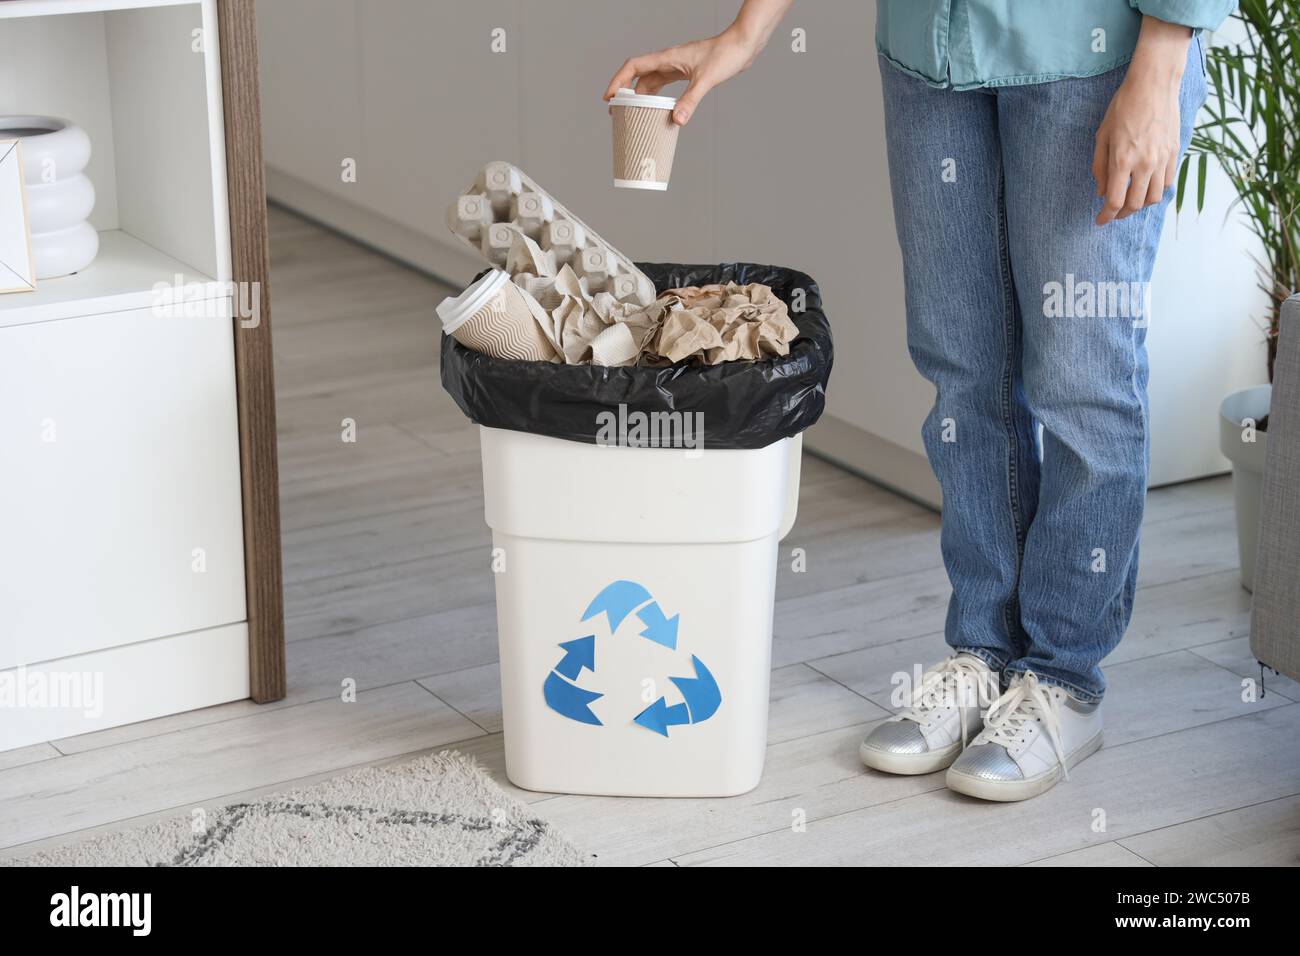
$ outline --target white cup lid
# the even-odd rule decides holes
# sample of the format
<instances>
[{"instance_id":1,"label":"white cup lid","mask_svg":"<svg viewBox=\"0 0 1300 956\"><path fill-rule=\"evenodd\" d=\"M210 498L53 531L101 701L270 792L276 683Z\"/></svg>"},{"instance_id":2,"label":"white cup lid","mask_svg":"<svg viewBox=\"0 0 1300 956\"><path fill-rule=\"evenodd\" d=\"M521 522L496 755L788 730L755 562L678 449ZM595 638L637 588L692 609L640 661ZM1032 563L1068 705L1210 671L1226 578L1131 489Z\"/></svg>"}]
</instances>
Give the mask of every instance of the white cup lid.
<instances>
[{"instance_id":1,"label":"white cup lid","mask_svg":"<svg viewBox=\"0 0 1300 956\"><path fill-rule=\"evenodd\" d=\"M504 284L510 281L509 274L499 269L494 269L472 284L459 295L446 298L439 303L436 309L446 334L451 334L492 299Z\"/></svg>"},{"instance_id":2,"label":"white cup lid","mask_svg":"<svg viewBox=\"0 0 1300 956\"><path fill-rule=\"evenodd\" d=\"M611 100L610 105L653 108L670 110L676 107L677 101L676 97L643 94L639 94L635 90L627 88L619 88Z\"/></svg>"}]
</instances>

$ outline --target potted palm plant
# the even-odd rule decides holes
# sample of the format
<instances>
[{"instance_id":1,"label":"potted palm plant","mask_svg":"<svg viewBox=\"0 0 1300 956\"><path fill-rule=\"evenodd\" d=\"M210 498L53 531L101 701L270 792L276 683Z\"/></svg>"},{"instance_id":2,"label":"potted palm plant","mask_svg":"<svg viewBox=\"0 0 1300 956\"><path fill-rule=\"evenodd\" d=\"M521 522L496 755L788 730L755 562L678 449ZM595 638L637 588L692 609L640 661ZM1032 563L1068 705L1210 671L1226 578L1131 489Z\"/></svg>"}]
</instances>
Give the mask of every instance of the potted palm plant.
<instances>
[{"instance_id":1,"label":"potted palm plant","mask_svg":"<svg viewBox=\"0 0 1300 956\"><path fill-rule=\"evenodd\" d=\"M1188 188L1189 170L1196 164L1197 208L1203 209L1208 161L1214 158L1236 190L1234 209L1239 209L1263 248L1256 262L1260 287L1268 294L1270 306L1263 322L1267 344L1269 382L1272 378L1281 303L1300 287L1300 0L1241 0L1234 19L1243 38L1238 43L1208 48L1206 61L1210 95L1178 175L1176 207L1181 210ZM1227 395L1220 408L1220 446L1233 465L1233 481L1243 586L1252 589L1271 384L1264 384Z\"/></svg>"}]
</instances>

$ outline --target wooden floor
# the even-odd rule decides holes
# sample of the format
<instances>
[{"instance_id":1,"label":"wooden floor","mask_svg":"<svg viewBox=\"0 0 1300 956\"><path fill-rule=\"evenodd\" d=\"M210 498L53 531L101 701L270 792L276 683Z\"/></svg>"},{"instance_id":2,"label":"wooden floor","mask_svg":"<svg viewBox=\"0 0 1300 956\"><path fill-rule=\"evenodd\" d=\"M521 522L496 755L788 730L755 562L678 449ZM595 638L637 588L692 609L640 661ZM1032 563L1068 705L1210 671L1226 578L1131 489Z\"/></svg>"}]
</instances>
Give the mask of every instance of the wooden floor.
<instances>
[{"instance_id":1,"label":"wooden floor","mask_svg":"<svg viewBox=\"0 0 1300 956\"><path fill-rule=\"evenodd\" d=\"M940 658L946 591L934 514L813 458L805 459L799 522L782 547L806 549L808 572L779 571L768 767L757 790L729 800L637 800L537 794L515 790L504 780L489 539L482 517L477 435L438 386L434 303L446 290L414 273L282 211L274 212L272 242L288 639L289 697L264 707L244 701L0 754L0 856L13 856L93 833L322 779L343 770L453 746L478 757L502 783L606 863L635 865L964 863L1062 865L1295 864L1300 852L1300 685L1270 676L1264 699L1244 702L1242 677L1259 677L1247 645L1249 597L1239 588L1230 486L1223 477L1158 491L1149 496L1138 603L1129 635L1108 661L1107 745L1050 794L1021 805L988 805L949 793L940 774L907 779L864 771L855 752L863 733L888 713L891 674ZM351 677L360 691L357 703L340 703L340 683ZM356 421L357 443L340 442L341 421Z\"/></svg>"}]
</instances>

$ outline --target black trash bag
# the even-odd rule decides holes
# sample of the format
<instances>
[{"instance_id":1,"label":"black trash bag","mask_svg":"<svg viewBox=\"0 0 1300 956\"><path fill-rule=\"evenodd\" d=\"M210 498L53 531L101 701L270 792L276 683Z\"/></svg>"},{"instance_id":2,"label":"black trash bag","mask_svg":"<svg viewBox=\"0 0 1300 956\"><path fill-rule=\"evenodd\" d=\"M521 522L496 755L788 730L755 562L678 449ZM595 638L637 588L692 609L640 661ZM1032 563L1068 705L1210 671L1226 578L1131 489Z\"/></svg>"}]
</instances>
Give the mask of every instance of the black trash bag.
<instances>
[{"instance_id":1,"label":"black trash bag","mask_svg":"<svg viewBox=\"0 0 1300 956\"><path fill-rule=\"evenodd\" d=\"M659 367L574 365L497 359L466 348L444 333L441 350L441 384L474 423L592 444L599 443L601 412L658 412L703 413L703 439L697 447L720 449L757 449L804 431L821 417L833 356L832 337L817 285L807 274L791 269L748 263L701 265L637 263L660 292L673 288L730 282L767 284L791 309L790 316L799 330L788 355L759 361L733 361L707 367L691 360ZM803 310L796 313L797 290L802 290Z\"/></svg>"}]
</instances>

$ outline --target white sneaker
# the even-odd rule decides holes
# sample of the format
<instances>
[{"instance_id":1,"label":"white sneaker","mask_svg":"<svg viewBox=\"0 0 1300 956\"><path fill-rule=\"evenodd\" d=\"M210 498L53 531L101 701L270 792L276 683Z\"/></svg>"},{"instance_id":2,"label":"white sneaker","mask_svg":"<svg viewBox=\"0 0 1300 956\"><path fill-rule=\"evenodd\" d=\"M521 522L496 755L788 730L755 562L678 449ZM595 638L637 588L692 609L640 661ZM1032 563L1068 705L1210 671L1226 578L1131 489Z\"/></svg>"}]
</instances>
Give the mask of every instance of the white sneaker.
<instances>
[{"instance_id":1,"label":"white sneaker","mask_svg":"<svg viewBox=\"0 0 1300 956\"><path fill-rule=\"evenodd\" d=\"M988 709L983 729L948 770L946 780L948 788L978 798L996 801L1019 801L1041 794L1063 778L1068 780L1068 770L1102 746L1103 730L1100 702L1082 703L1058 686L1043 684L1032 672L1015 676L1008 690Z\"/></svg>"},{"instance_id":2,"label":"white sneaker","mask_svg":"<svg viewBox=\"0 0 1300 956\"><path fill-rule=\"evenodd\" d=\"M913 692L913 703L894 717L876 726L860 744L860 757L868 767L896 774L926 774L946 768L958 757L967 742L980 732L982 725L980 704L993 698L999 685L997 676L982 659L968 653L959 653L924 672L920 684Z\"/></svg>"}]
</instances>

